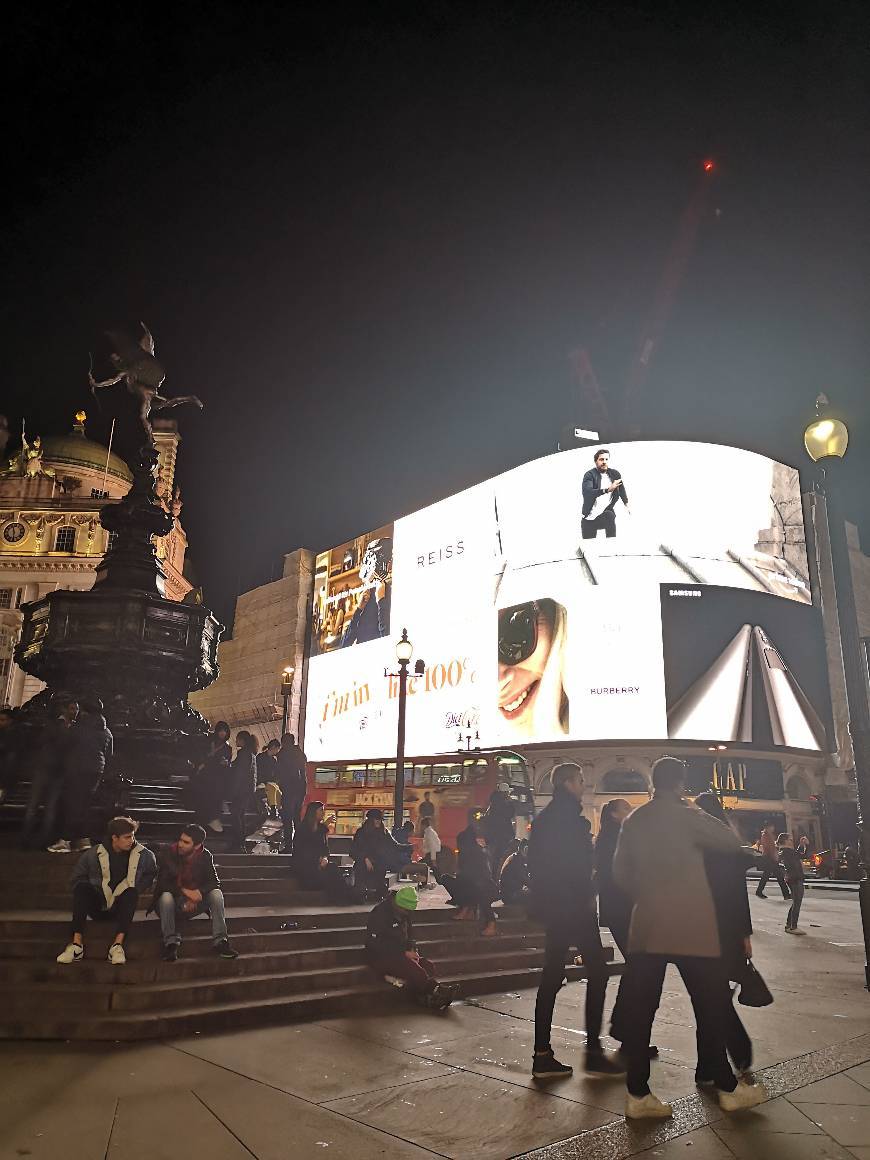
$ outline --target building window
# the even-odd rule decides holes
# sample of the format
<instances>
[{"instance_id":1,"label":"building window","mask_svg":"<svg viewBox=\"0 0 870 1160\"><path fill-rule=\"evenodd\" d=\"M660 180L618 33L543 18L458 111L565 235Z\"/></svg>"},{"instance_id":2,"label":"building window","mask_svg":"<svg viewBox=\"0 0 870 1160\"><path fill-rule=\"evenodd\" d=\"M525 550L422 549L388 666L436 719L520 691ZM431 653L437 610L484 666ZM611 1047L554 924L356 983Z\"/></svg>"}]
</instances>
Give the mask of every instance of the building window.
<instances>
[{"instance_id":1,"label":"building window","mask_svg":"<svg viewBox=\"0 0 870 1160\"><path fill-rule=\"evenodd\" d=\"M0 609L10 609L12 606L12 594L13 590L10 588L0 588Z\"/></svg>"},{"instance_id":2,"label":"building window","mask_svg":"<svg viewBox=\"0 0 870 1160\"><path fill-rule=\"evenodd\" d=\"M73 526L63 525L57 529L55 540L54 550L60 552L74 552L75 548L75 530Z\"/></svg>"},{"instance_id":3,"label":"building window","mask_svg":"<svg viewBox=\"0 0 870 1160\"><path fill-rule=\"evenodd\" d=\"M11 664L11 657L0 658L0 683L2 683L5 690L5 682L7 681Z\"/></svg>"},{"instance_id":4,"label":"building window","mask_svg":"<svg viewBox=\"0 0 870 1160\"><path fill-rule=\"evenodd\" d=\"M117 539L118 533L114 531L109 531L107 539L107 545L106 549L107 553L113 549L116 543Z\"/></svg>"},{"instance_id":5,"label":"building window","mask_svg":"<svg viewBox=\"0 0 870 1160\"><path fill-rule=\"evenodd\" d=\"M104 499L109 497L109 492L95 488L92 488L90 492L91 498L96 499Z\"/></svg>"}]
</instances>

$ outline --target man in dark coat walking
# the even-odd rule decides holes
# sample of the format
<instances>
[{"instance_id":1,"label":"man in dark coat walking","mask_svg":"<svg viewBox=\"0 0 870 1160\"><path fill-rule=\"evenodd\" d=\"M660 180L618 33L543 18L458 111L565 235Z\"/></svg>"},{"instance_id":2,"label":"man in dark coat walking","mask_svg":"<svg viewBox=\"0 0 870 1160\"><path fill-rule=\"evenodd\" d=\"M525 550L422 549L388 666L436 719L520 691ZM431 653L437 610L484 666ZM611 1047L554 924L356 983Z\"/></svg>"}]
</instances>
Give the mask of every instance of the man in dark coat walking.
<instances>
[{"instance_id":1,"label":"man in dark coat walking","mask_svg":"<svg viewBox=\"0 0 870 1160\"><path fill-rule=\"evenodd\" d=\"M552 801L533 822L529 842L529 864L532 914L544 924L546 932L545 961L536 1000L535 1019L535 1044L532 1074L537 1080L570 1076L573 1069L556 1060L549 1040L556 996L563 983L565 965L572 945L581 953L587 973L585 1020L587 1040L584 1070L594 1075L622 1075L626 1069L605 1055L600 1039L608 973L600 936L592 881L594 864L589 822L582 816L583 774L579 766L563 763L552 772L554 791Z\"/></svg>"}]
</instances>

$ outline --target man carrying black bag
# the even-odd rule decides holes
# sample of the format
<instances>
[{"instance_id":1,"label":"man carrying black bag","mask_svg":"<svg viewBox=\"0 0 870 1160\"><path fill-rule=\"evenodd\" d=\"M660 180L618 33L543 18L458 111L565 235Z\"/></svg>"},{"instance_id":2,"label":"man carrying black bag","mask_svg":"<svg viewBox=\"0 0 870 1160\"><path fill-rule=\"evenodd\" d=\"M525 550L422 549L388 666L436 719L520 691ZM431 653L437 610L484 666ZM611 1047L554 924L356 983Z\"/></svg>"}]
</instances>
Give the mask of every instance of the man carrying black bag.
<instances>
[{"instance_id":1,"label":"man carrying black bag","mask_svg":"<svg viewBox=\"0 0 870 1160\"><path fill-rule=\"evenodd\" d=\"M625 1068L605 1054L600 1039L608 972L600 937L592 880L594 864L589 822L582 816L583 774L579 766L563 763L552 772L553 799L532 824L528 850L532 915L544 924L546 932L545 960L537 995L535 1015L535 1043L532 1074L538 1080L566 1077L574 1070L555 1059L550 1040L555 999L564 979L564 970L571 946L582 955L587 974L585 1014L587 1042L584 1071L593 1076L616 1076L624 1074Z\"/></svg>"}]
</instances>

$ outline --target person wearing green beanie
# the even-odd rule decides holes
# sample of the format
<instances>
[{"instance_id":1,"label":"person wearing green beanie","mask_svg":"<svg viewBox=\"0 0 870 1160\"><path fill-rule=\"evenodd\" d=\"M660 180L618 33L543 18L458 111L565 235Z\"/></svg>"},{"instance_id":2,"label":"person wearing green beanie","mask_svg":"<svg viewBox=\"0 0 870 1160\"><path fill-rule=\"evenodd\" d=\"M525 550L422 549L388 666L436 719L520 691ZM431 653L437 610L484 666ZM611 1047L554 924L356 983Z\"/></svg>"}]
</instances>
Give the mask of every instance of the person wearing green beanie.
<instances>
[{"instance_id":1,"label":"person wearing green beanie","mask_svg":"<svg viewBox=\"0 0 870 1160\"><path fill-rule=\"evenodd\" d=\"M412 886L403 886L376 905L370 913L367 923L366 942L366 955L370 966L379 976L401 979L405 988L420 1005L433 1009L442 1010L449 1006L456 994L457 987L438 983L433 964L420 956L414 937L412 917L418 906L417 890Z\"/></svg>"}]
</instances>

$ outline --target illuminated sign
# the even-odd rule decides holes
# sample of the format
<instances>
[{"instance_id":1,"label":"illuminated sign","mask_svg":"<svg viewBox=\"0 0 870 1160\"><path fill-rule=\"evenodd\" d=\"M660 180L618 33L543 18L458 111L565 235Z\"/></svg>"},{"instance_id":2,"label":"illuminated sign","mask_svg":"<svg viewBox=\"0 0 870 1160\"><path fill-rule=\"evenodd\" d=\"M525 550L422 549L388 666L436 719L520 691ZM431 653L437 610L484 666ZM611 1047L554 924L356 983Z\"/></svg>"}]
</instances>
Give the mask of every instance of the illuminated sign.
<instances>
[{"instance_id":1,"label":"illuminated sign","mask_svg":"<svg viewBox=\"0 0 870 1160\"><path fill-rule=\"evenodd\" d=\"M460 731L474 731L483 747L588 739L669 739L823 751L830 713L820 615L811 602L798 472L762 456L736 448L685 442L630 442L567 451L528 463L317 556L305 747L314 760L383 757L395 748L397 696L395 641L405 627L425 670L408 678L407 753L455 752Z\"/></svg>"}]
</instances>

